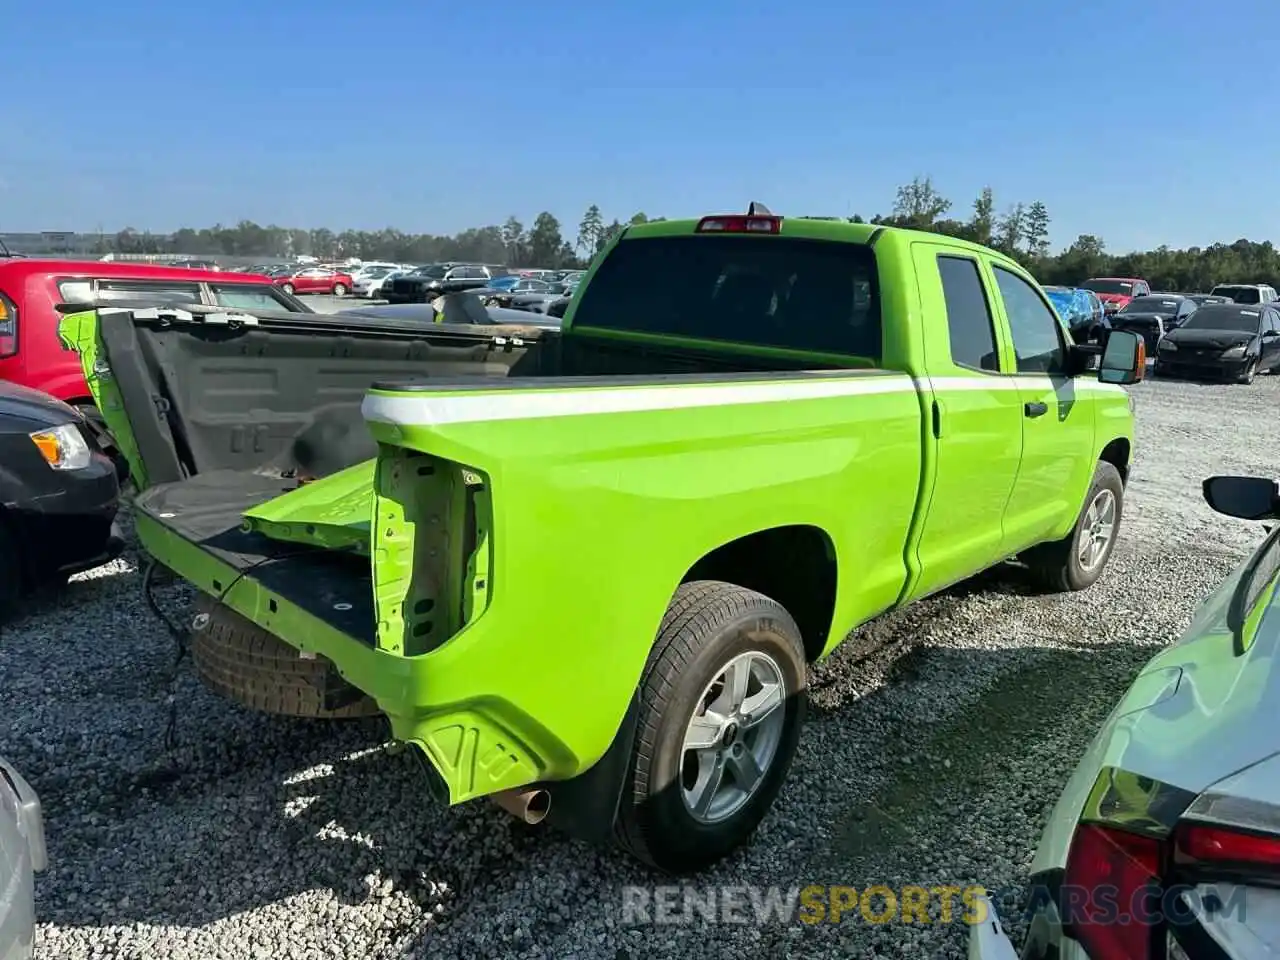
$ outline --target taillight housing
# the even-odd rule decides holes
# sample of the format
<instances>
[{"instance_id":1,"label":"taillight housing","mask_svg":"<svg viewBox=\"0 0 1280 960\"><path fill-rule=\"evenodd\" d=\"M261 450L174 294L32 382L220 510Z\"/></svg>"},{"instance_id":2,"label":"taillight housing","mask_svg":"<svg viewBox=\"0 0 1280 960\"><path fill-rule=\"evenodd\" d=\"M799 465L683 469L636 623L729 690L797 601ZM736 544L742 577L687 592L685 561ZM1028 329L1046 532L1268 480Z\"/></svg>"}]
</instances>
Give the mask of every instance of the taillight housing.
<instances>
[{"instance_id":1,"label":"taillight housing","mask_svg":"<svg viewBox=\"0 0 1280 960\"><path fill-rule=\"evenodd\" d=\"M1206 822L1184 821L1176 830L1175 862L1181 864L1212 865L1216 867L1235 867L1245 872L1261 871L1270 874L1280 869L1280 838L1262 835L1244 830Z\"/></svg>"},{"instance_id":2,"label":"taillight housing","mask_svg":"<svg viewBox=\"0 0 1280 960\"><path fill-rule=\"evenodd\" d=\"M16 305L6 294L0 293L0 359L10 358L18 354L18 313Z\"/></svg>"},{"instance_id":3,"label":"taillight housing","mask_svg":"<svg viewBox=\"0 0 1280 960\"><path fill-rule=\"evenodd\" d=\"M1159 879L1163 844L1154 838L1095 823L1082 823L1075 831L1068 856L1064 880L1062 909L1064 920L1092 960L1149 960L1153 955L1156 928L1160 922L1160 900Z\"/></svg>"},{"instance_id":4,"label":"taillight housing","mask_svg":"<svg viewBox=\"0 0 1280 960\"><path fill-rule=\"evenodd\" d=\"M699 221L695 229L696 233L750 233L779 234L781 229L781 217L754 215L724 215L704 217Z\"/></svg>"}]
</instances>

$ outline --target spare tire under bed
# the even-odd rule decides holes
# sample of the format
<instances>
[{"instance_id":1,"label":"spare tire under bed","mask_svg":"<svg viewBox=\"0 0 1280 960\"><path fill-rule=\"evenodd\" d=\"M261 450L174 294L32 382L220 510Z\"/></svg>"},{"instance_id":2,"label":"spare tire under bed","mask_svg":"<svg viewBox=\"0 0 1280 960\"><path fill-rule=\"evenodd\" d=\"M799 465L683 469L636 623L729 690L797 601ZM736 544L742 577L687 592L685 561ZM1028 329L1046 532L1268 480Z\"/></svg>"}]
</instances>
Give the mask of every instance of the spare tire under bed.
<instances>
[{"instance_id":1,"label":"spare tire under bed","mask_svg":"<svg viewBox=\"0 0 1280 960\"><path fill-rule=\"evenodd\" d=\"M210 690L250 708L273 714L310 718L345 719L377 716L380 712L375 701L362 694L339 706L326 706L325 690L333 686L332 662L318 654L311 658L302 657L297 650L213 598L202 594L196 601L197 612L208 617L203 627L193 632L190 651L197 675Z\"/></svg>"}]
</instances>

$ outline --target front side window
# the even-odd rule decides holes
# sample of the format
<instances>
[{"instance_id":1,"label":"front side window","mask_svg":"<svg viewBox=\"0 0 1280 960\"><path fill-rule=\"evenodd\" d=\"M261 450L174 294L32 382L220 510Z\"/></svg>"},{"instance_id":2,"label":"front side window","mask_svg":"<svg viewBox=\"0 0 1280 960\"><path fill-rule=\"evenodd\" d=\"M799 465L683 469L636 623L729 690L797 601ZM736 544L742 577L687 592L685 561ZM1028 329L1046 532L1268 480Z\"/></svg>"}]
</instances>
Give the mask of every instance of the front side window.
<instances>
[{"instance_id":1,"label":"front side window","mask_svg":"<svg viewBox=\"0 0 1280 960\"><path fill-rule=\"evenodd\" d=\"M284 310L293 311L294 307L278 294L274 287L245 284L210 284L215 304L233 309L250 311L259 310Z\"/></svg>"},{"instance_id":2,"label":"front side window","mask_svg":"<svg viewBox=\"0 0 1280 960\"><path fill-rule=\"evenodd\" d=\"M977 262L971 258L955 256L938 256L938 264L946 308L952 361L957 365L989 372L999 372L999 362L994 323Z\"/></svg>"},{"instance_id":3,"label":"front side window","mask_svg":"<svg viewBox=\"0 0 1280 960\"><path fill-rule=\"evenodd\" d=\"M1008 319L1016 357L1016 368L1019 373L1061 373L1065 368L1065 346L1061 326L1057 318L1032 285L1015 273L995 265L993 269Z\"/></svg>"}]
</instances>

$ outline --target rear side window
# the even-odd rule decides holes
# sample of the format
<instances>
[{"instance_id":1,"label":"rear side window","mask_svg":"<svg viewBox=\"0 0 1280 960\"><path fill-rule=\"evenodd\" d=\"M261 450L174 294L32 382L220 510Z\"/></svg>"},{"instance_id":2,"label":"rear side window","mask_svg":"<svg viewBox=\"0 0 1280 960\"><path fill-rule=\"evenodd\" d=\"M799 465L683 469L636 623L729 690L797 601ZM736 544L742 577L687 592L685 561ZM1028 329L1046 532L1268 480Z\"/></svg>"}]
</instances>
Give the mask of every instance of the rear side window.
<instances>
[{"instance_id":1,"label":"rear side window","mask_svg":"<svg viewBox=\"0 0 1280 960\"><path fill-rule=\"evenodd\" d=\"M993 319L976 261L970 258L953 256L938 256L938 267L941 278L947 315L952 360L955 364L977 370L999 372L999 363Z\"/></svg>"},{"instance_id":2,"label":"rear side window","mask_svg":"<svg viewBox=\"0 0 1280 960\"><path fill-rule=\"evenodd\" d=\"M592 280L583 290L573 321L575 326L670 335L848 355L878 362L882 353L880 303L874 252L868 245L774 236L760 237L699 235L629 239L618 243L600 264Z\"/></svg>"},{"instance_id":3,"label":"rear side window","mask_svg":"<svg viewBox=\"0 0 1280 960\"><path fill-rule=\"evenodd\" d=\"M200 285L194 283L179 283L167 281L121 280L98 279L96 297L100 300L153 300L159 303L201 303ZM91 303L95 300L94 281L89 279L65 279L58 281L59 297L66 303Z\"/></svg>"}]
</instances>

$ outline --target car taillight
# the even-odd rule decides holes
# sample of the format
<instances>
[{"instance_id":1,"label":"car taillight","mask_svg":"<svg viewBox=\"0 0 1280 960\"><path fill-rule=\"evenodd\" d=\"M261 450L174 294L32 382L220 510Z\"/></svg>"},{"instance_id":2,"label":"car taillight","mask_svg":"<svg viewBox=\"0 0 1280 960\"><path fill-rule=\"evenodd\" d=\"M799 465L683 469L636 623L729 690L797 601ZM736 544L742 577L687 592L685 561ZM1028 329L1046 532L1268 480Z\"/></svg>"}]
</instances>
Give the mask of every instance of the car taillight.
<instances>
[{"instance_id":1,"label":"car taillight","mask_svg":"<svg viewBox=\"0 0 1280 960\"><path fill-rule=\"evenodd\" d=\"M697 224L695 232L702 233L760 233L779 234L781 226L781 217L771 216L728 215L724 216L703 217Z\"/></svg>"},{"instance_id":2,"label":"car taillight","mask_svg":"<svg viewBox=\"0 0 1280 960\"><path fill-rule=\"evenodd\" d=\"M1082 944L1091 960L1148 960L1153 954L1154 925L1159 922L1159 889L1157 884L1162 846L1158 840L1100 824L1086 823L1077 828L1069 851L1064 882L1064 915L1073 935Z\"/></svg>"},{"instance_id":3,"label":"car taillight","mask_svg":"<svg viewBox=\"0 0 1280 960\"><path fill-rule=\"evenodd\" d=\"M1227 865L1256 868L1261 867L1271 872L1280 867L1280 838L1260 835L1214 824L1185 822L1177 829L1176 838L1175 859L1181 863Z\"/></svg>"},{"instance_id":4,"label":"car taillight","mask_svg":"<svg viewBox=\"0 0 1280 960\"><path fill-rule=\"evenodd\" d=\"M18 333L17 329L18 319L18 314L16 306L8 297L0 292L0 359L12 357L18 353Z\"/></svg>"}]
</instances>

